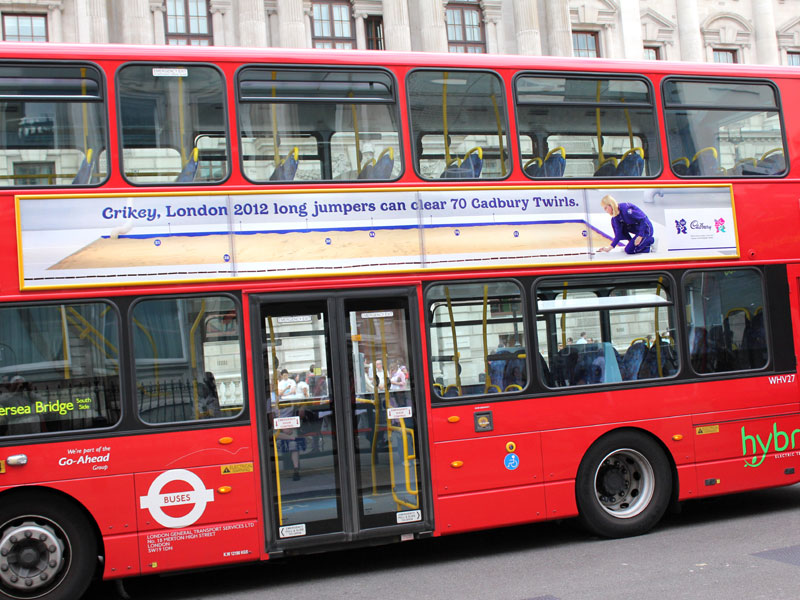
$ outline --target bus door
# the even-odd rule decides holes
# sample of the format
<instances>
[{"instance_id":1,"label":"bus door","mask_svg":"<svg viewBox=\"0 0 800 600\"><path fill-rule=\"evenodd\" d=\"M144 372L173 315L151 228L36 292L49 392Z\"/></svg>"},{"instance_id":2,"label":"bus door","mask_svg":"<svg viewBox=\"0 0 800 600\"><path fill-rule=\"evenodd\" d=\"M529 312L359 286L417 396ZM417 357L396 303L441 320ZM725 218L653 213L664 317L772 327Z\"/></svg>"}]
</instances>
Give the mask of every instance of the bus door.
<instances>
[{"instance_id":1,"label":"bus door","mask_svg":"<svg viewBox=\"0 0 800 600\"><path fill-rule=\"evenodd\" d=\"M255 363L262 367L261 411L267 417L261 430L270 527L268 534L270 550L404 534L408 535L432 529L428 480L427 446L418 332L411 325L419 322L413 288L383 292L263 295L252 300L261 347Z\"/></svg>"}]
</instances>

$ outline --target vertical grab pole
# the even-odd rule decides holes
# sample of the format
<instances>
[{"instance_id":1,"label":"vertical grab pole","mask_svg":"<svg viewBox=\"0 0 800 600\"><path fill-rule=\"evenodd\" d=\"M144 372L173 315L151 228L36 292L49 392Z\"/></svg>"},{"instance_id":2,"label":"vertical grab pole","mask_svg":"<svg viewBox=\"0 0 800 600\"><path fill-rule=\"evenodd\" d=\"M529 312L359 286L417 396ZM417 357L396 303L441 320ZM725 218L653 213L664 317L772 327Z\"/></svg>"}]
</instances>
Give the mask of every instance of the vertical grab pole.
<instances>
[{"instance_id":1,"label":"vertical grab pole","mask_svg":"<svg viewBox=\"0 0 800 600\"><path fill-rule=\"evenodd\" d=\"M455 325L451 299L450 294L449 287L445 286L445 290L447 303L453 343L453 359L455 371L456 385L459 397L462 395L462 391L460 375L459 355Z\"/></svg>"},{"instance_id":2,"label":"vertical grab pole","mask_svg":"<svg viewBox=\"0 0 800 600\"><path fill-rule=\"evenodd\" d=\"M273 410L279 410L279 398L277 394L278 385L277 368L277 355L275 341L273 321L271 316L267 317L269 331L272 361L272 369L270 369L272 377L271 387L269 391L270 397L268 402L272 403L272 394L275 394L276 401ZM273 447L275 464L279 525L283 525L282 500L279 461L277 445L277 430L273 430Z\"/></svg>"}]
</instances>

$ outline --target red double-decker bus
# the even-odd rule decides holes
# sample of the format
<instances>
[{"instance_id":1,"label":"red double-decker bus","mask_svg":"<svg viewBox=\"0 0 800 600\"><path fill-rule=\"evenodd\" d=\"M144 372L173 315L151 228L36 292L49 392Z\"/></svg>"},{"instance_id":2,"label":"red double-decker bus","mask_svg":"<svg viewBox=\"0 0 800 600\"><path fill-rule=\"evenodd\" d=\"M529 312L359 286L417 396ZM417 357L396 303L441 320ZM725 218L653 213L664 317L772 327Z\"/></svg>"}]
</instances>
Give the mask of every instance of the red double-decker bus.
<instances>
[{"instance_id":1,"label":"red double-decker bus","mask_svg":"<svg viewBox=\"0 0 800 600\"><path fill-rule=\"evenodd\" d=\"M654 527L672 502L798 482L800 416L796 370L798 312L797 211L800 115L787 100L800 92L797 69L601 61L502 56L16 44L0 46L0 257L0 598L72 599L80 596L94 577L119 578L577 516L592 532L611 537L641 534Z\"/></svg>"}]
</instances>

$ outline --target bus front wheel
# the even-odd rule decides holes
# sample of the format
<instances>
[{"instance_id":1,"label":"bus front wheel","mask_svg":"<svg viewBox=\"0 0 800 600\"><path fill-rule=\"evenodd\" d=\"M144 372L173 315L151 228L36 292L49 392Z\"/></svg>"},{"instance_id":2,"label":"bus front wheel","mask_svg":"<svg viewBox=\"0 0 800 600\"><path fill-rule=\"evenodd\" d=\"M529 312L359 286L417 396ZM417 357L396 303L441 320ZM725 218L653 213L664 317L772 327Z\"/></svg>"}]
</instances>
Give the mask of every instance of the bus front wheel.
<instances>
[{"instance_id":1,"label":"bus front wheel","mask_svg":"<svg viewBox=\"0 0 800 600\"><path fill-rule=\"evenodd\" d=\"M18 600L40 599L45 600L74 600L81 597L90 583L97 565L97 544L93 528L84 514L76 507L52 497L19 496L0 499L0 598Z\"/></svg>"},{"instance_id":2,"label":"bus front wheel","mask_svg":"<svg viewBox=\"0 0 800 600\"><path fill-rule=\"evenodd\" d=\"M614 538L638 535L648 531L657 524L664 514L669 504L672 484L672 474L669 462L661 447L652 439L639 432L613 432L597 441L588 451L581 462L576 479L576 497L580 518L585 527L597 535Z\"/></svg>"}]
</instances>

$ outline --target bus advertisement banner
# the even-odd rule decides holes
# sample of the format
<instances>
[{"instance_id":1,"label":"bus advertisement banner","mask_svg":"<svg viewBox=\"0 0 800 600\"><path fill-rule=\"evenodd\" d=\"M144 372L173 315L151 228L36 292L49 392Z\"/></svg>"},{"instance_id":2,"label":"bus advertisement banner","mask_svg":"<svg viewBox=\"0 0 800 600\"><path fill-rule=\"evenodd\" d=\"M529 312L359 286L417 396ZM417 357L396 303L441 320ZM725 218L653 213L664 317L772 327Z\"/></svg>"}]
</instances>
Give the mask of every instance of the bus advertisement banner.
<instances>
[{"instance_id":1,"label":"bus advertisement banner","mask_svg":"<svg viewBox=\"0 0 800 600\"><path fill-rule=\"evenodd\" d=\"M301 190L249 193L160 194L73 196L35 195L17 197L18 237L21 289L158 283L184 281L370 273L609 262L734 258L739 256L731 185L664 187L473 187L425 189L355 189L328 191Z\"/></svg>"}]
</instances>

